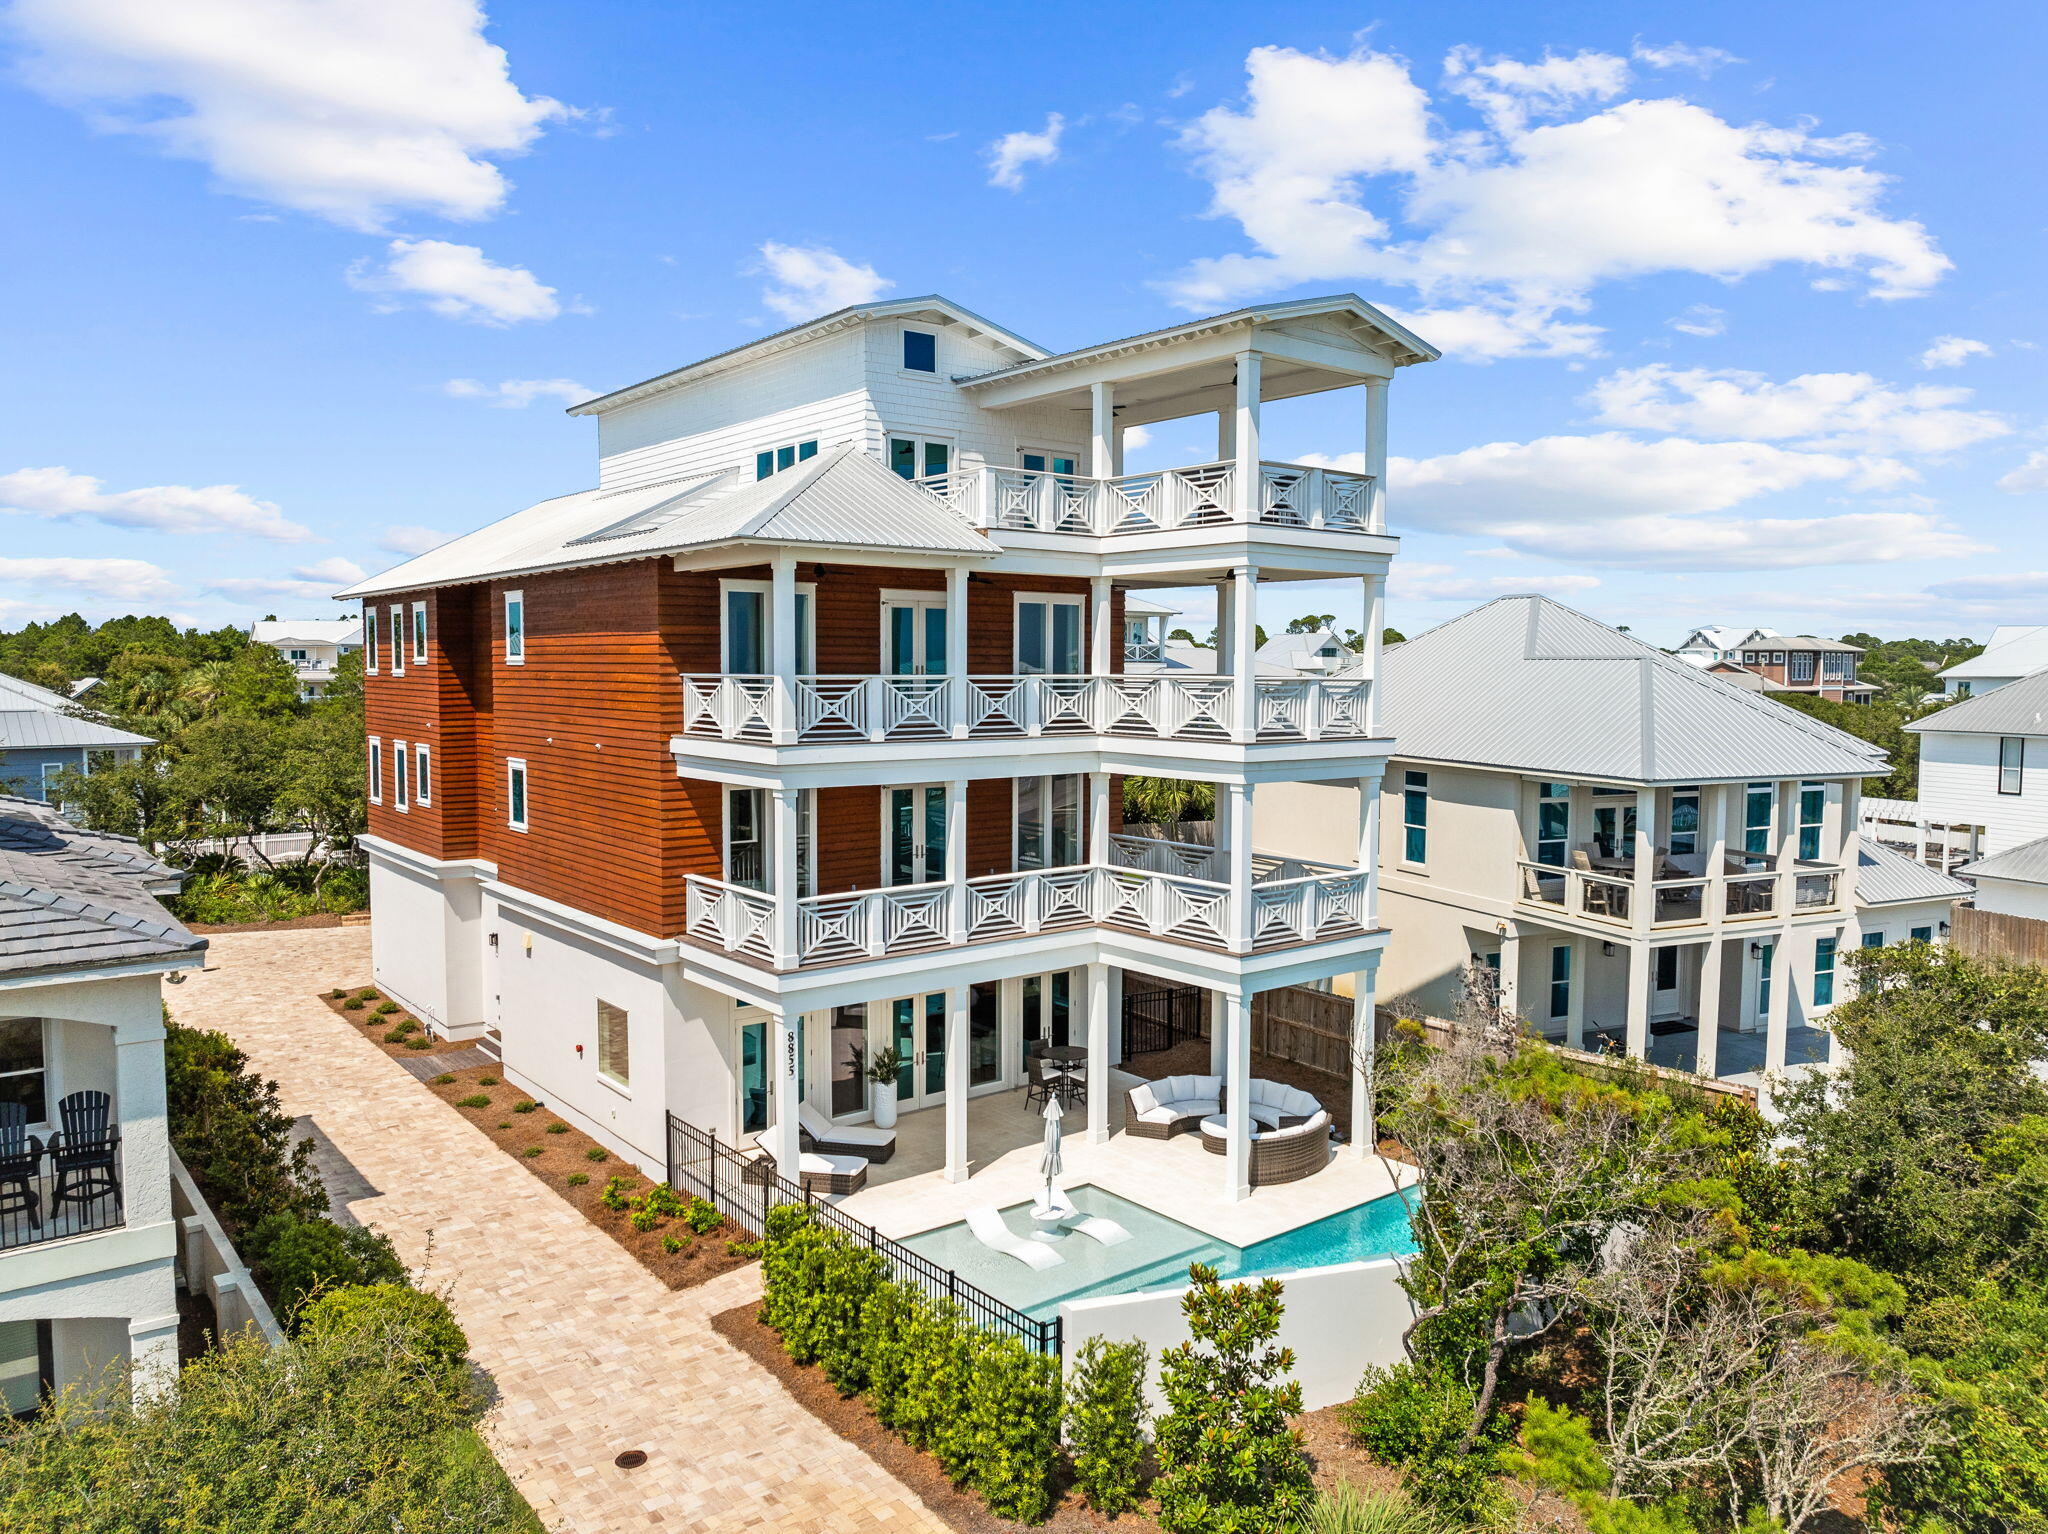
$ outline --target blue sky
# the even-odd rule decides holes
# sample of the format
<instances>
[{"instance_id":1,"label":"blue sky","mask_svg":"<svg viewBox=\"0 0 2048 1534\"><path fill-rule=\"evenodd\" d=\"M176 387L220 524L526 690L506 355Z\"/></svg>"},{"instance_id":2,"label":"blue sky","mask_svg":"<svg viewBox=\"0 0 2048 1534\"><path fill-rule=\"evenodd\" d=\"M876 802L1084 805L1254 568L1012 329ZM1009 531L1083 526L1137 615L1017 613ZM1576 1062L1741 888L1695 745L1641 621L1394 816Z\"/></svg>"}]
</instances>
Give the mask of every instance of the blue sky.
<instances>
[{"instance_id":1,"label":"blue sky","mask_svg":"<svg viewBox=\"0 0 2048 1534\"><path fill-rule=\"evenodd\" d=\"M168 610L200 624L329 611L322 593L411 549L594 479L594 427L559 412L579 388L610 389L854 298L938 291L1055 349L1254 301L1352 289L1401 315L1448 354L1396 381L1390 510L1404 539L1390 616L1411 631L1500 592L1540 589L1667 644L1701 621L1948 636L2048 616L2048 414L2043 388L2041 7L1882 5L1029 6L467 4L460 0L19 0L8 9L0 119L11 183L5 432L0 434L0 625L64 611ZM1357 399L1348 391L1269 410L1269 454L1339 460L1358 449ZM1130 466L1200 460L1214 450L1209 420L1161 426ZM1300 607L1355 613L1346 593L1270 597L1269 621Z\"/></svg>"}]
</instances>

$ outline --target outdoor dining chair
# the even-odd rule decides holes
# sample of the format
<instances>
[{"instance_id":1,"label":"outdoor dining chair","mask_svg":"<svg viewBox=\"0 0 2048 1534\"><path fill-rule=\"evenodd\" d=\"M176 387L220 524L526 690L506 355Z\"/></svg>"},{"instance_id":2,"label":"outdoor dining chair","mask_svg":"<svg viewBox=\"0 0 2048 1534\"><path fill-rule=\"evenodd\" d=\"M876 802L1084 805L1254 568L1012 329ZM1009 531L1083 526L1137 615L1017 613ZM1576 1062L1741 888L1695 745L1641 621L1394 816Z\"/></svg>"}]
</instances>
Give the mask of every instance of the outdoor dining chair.
<instances>
[{"instance_id":1,"label":"outdoor dining chair","mask_svg":"<svg viewBox=\"0 0 2048 1534\"><path fill-rule=\"evenodd\" d=\"M43 1150L40 1140L27 1133L27 1109L22 1103L0 1103L0 1217L25 1209L32 1227L41 1226L41 1199L35 1181Z\"/></svg>"},{"instance_id":2,"label":"outdoor dining chair","mask_svg":"<svg viewBox=\"0 0 2048 1534\"><path fill-rule=\"evenodd\" d=\"M60 1130L52 1139L50 1148L56 1175L51 1201L53 1210L67 1202L89 1204L111 1193L117 1216L121 1211L121 1189L117 1169L118 1138L111 1127L111 1096L102 1090L83 1090L64 1097L58 1104Z\"/></svg>"}]
</instances>

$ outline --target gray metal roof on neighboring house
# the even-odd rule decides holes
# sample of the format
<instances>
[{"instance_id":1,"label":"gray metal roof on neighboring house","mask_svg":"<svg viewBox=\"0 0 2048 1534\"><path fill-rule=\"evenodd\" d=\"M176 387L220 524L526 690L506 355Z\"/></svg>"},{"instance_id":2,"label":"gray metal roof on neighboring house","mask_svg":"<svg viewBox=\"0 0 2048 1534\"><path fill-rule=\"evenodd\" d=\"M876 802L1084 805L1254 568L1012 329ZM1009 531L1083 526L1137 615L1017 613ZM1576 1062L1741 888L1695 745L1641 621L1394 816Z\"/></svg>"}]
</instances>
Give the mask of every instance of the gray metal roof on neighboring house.
<instances>
[{"instance_id":1,"label":"gray metal roof on neighboring house","mask_svg":"<svg viewBox=\"0 0 2048 1534\"><path fill-rule=\"evenodd\" d=\"M736 470L625 490L579 492L540 503L336 593L346 599L653 556L739 542L993 557L998 547L963 517L853 445L831 450L763 480L742 482Z\"/></svg>"},{"instance_id":2,"label":"gray metal roof on neighboring house","mask_svg":"<svg viewBox=\"0 0 2048 1534\"><path fill-rule=\"evenodd\" d=\"M0 752L17 749L136 746L151 745L151 738L74 716L35 709L0 709Z\"/></svg>"},{"instance_id":3,"label":"gray metal roof on neighboring house","mask_svg":"<svg viewBox=\"0 0 2048 1534\"><path fill-rule=\"evenodd\" d=\"M2044 837L1974 861L1961 868L1959 872L1975 878L1991 878L2023 883L2048 884L2048 837Z\"/></svg>"},{"instance_id":4,"label":"gray metal roof on neighboring house","mask_svg":"<svg viewBox=\"0 0 2048 1534\"><path fill-rule=\"evenodd\" d=\"M1385 651L1379 681L1383 732L1395 738L1395 756L1647 785L1758 779L1857 777L1884 772L1888 760L1878 748L1786 706L1748 692L1548 598L1530 595L1500 598Z\"/></svg>"},{"instance_id":5,"label":"gray metal roof on neighboring house","mask_svg":"<svg viewBox=\"0 0 2048 1534\"><path fill-rule=\"evenodd\" d=\"M1866 837L1858 837L1859 856L1855 898L1859 907L1933 900L1966 898L1973 892L1968 885L1923 864L1904 853Z\"/></svg>"},{"instance_id":6,"label":"gray metal roof on neighboring house","mask_svg":"<svg viewBox=\"0 0 2048 1534\"><path fill-rule=\"evenodd\" d=\"M1944 679L1969 680L2025 677L2048 666L2048 625L2001 625L1995 628L1984 650L1976 656L1940 670L1937 675Z\"/></svg>"},{"instance_id":7,"label":"gray metal roof on neighboring house","mask_svg":"<svg viewBox=\"0 0 2048 1534\"><path fill-rule=\"evenodd\" d=\"M70 697L5 673L0 673L0 711L24 708L61 712L73 705Z\"/></svg>"},{"instance_id":8,"label":"gray metal roof on neighboring house","mask_svg":"<svg viewBox=\"0 0 2048 1534\"><path fill-rule=\"evenodd\" d=\"M181 956L198 963L207 941L189 932L159 904L152 891L175 887L178 873L127 839L82 830L69 824L50 806L13 796L0 796L0 977L16 978Z\"/></svg>"},{"instance_id":9,"label":"gray metal roof on neighboring house","mask_svg":"<svg viewBox=\"0 0 2048 1534\"><path fill-rule=\"evenodd\" d=\"M2002 735L2048 735L2048 669L2004 684L1992 691L1950 705L1903 726L1907 731L1917 733L1933 732Z\"/></svg>"}]
</instances>

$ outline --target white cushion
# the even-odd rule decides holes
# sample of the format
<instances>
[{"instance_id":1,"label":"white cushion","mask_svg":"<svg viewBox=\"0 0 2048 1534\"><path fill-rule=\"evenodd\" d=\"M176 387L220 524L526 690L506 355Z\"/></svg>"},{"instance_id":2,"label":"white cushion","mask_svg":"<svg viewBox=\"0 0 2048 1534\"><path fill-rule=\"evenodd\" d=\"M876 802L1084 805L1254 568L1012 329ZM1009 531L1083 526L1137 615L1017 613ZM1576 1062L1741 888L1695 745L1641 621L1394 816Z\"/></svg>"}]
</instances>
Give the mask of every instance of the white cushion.
<instances>
[{"instance_id":1,"label":"white cushion","mask_svg":"<svg viewBox=\"0 0 2048 1534\"><path fill-rule=\"evenodd\" d=\"M1220 1112L1220 1104L1218 1099L1212 1096L1207 1098L1191 1098L1182 1100L1172 1105L1179 1116L1207 1117Z\"/></svg>"},{"instance_id":2,"label":"white cushion","mask_svg":"<svg viewBox=\"0 0 2048 1534\"><path fill-rule=\"evenodd\" d=\"M1149 1122L1157 1122L1149 1116L1159 1111L1159 1099L1153 1083L1144 1083L1133 1089L1129 1095L1130 1107L1142 1118Z\"/></svg>"},{"instance_id":3,"label":"white cushion","mask_svg":"<svg viewBox=\"0 0 2048 1534\"><path fill-rule=\"evenodd\" d=\"M1137 1116L1140 1121L1153 1124L1168 1123L1181 1116L1174 1108L1167 1106L1155 1106L1150 1108L1140 1110Z\"/></svg>"},{"instance_id":4,"label":"white cushion","mask_svg":"<svg viewBox=\"0 0 2048 1534\"><path fill-rule=\"evenodd\" d=\"M799 1159L800 1169L803 1174L819 1175L828 1174L841 1176L853 1174L867 1165L865 1159L855 1156L830 1155L814 1153L802 1153Z\"/></svg>"},{"instance_id":5,"label":"white cushion","mask_svg":"<svg viewBox=\"0 0 2048 1534\"><path fill-rule=\"evenodd\" d=\"M1176 1101L1201 1095L1194 1090L1194 1080L1192 1076L1183 1074L1167 1078L1168 1090L1165 1095L1166 1100Z\"/></svg>"}]
</instances>

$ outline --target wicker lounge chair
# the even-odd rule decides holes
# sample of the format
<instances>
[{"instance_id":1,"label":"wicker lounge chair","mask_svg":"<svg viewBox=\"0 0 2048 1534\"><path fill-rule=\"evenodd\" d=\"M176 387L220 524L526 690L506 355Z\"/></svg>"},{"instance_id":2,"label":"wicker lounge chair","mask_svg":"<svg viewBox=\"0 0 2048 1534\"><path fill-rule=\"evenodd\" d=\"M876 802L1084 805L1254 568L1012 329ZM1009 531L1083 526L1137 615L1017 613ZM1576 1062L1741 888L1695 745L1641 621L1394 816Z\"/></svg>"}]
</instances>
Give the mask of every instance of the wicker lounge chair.
<instances>
[{"instance_id":1,"label":"wicker lounge chair","mask_svg":"<svg viewBox=\"0 0 2048 1534\"><path fill-rule=\"evenodd\" d=\"M809 1104L801 1104L798 1113L800 1140L803 1149L829 1156L849 1156L875 1162L886 1162L892 1158L896 1148L895 1131L862 1125L843 1125L834 1123Z\"/></svg>"}]
</instances>

